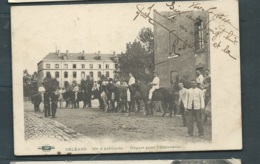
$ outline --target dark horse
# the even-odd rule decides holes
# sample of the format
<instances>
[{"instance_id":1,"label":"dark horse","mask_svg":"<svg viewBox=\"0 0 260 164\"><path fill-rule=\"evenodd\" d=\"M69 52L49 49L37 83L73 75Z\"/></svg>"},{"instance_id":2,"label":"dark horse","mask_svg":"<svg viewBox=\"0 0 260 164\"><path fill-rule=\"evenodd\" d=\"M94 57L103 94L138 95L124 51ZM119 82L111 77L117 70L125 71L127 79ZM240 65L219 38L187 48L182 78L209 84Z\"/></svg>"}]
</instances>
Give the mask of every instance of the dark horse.
<instances>
[{"instance_id":1,"label":"dark horse","mask_svg":"<svg viewBox=\"0 0 260 164\"><path fill-rule=\"evenodd\" d=\"M66 102L66 107L69 107L70 104L71 108L79 108L79 102L82 101L83 101L84 105L82 106L84 107L86 103L86 98L84 97L86 97L84 92L78 92L77 95L77 99L75 95L75 94L76 93L70 90L66 91L64 94L63 92L63 97Z\"/></svg>"},{"instance_id":2,"label":"dark horse","mask_svg":"<svg viewBox=\"0 0 260 164\"><path fill-rule=\"evenodd\" d=\"M174 94L173 94L171 89L165 88L159 88L153 92L152 101L161 101L162 106L163 110L163 115L161 116L165 116L167 109L168 108L170 115L172 118L173 110ZM140 96L141 96L144 103L145 108L147 117L148 116L151 115L153 115L152 105L148 103L148 95L150 90L152 86L143 82L138 82L140 83L133 84L132 86L136 92L140 92ZM134 92L133 94L135 94Z\"/></svg>"},{"instance_id":3,"label":"dark horse","mask_svg":"<svg viewBox=\"0 0 260 164\"><path fill-rule=\"evenodd\" d=\"M120 112L124 109L122 108L127 108L127 88L126 86L118 85L113 83L109 83L107 87L108 91L107 93L109 109L110 110L113 112Z\"/></svg>"},{"instance_id":4,"label":"dark horse","mask_svg":"<svg viewBox=\"0 0 260 164\"><path fill-rule=\"evenodd\" d=\"M39 106L42 101L42 98L40 93L38 93L36 94L32 96L31 95L31 100L34 105L34 110L35 112L39 112L40 110Z\"/></svg>"}]
</instances>

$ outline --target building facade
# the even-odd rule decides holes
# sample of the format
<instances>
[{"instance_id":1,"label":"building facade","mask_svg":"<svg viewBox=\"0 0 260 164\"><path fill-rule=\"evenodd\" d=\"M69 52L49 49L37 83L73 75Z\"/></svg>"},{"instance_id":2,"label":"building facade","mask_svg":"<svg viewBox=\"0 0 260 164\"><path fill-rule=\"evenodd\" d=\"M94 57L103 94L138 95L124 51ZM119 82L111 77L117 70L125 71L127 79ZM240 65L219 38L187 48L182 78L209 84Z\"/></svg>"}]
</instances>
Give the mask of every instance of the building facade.
<instances>
[{"instance_id":1,"label":"building facade","mask_svg":"<svg viewBox=\"0 0 260 164\"><path fill-rule=\"evenodd\" d=\"M209 22L209 16L207 12L199 11L189 11L180 13L170 12L160 12L154 11L154 40L155 50L154 48L155 56L155 68L158 73L159 78L161 79L160 85L164 87L171 87L176 80L176 77L180 77L184 80L189 81L196 78L196 72L197 68L203 72L206 69L210 69L210 43Z\"/></svg>"},{"instance_id":2,"label":"building facade","mask_svg":"<svg viewBox=\"0 0 260 164\"><path fill-rule=\"evenodd\" d=\"M43 58L38 64L38 87L42 83L45 77L50 76L57 79L60 87L66 87L66 85L71 84L75 81L79 83L84 77L88 76L92 77L95 81L99 80L102 75L103 75L109 78L114 78L115 65L117 62L117 57L115 53L111 54L107 54L93 53L94 54L88 53L83 52L79 53L69 53L67 50L65 54L58 51L54 53L50 53Z\"/></svg>"}]
</instances>

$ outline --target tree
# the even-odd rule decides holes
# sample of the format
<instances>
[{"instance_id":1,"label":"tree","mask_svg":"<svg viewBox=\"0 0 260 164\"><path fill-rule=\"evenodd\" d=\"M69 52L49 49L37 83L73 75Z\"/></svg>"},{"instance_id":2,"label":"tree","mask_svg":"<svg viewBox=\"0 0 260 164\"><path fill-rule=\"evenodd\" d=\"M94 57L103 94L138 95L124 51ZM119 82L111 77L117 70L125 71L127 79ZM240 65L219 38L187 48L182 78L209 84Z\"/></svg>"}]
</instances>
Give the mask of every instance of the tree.
<instances>
[{"instance_id":1,"label":"tree","mask_svg":"<svg viewBox=\"0 0 260 164\"><path fill-rule=\"evenodd\" d=\"M32 75L31 76L26 68L23 72L23 85L24 95L25 97L29 97L33 95L34 94L36 94L38 90L37 87L37 79L38 73L36 72L32 73L34 74Z\"/></svg>"},{"instance_id":2,"label":"tree","mask_svg":"<svg viewBox=\"0 0 260 164\"><path fill-rule=\"evenodd\" d=\"M118 60L119 75L122 77L127 77L128 73L132 72L135 77L139 79L143 76L144 72L145 69L149 69L151 72L154 68L154 42L153 44L154 36L152 30L149 28L142 28L139 33L137 37L132 43L130 42L126 44L126 52L119 55L119 62Z\"/></svg>"},{"instance_id":3,"label":"tree","mask_svg":"<svg viewBox=\"0 0 260 164\"><path fill-rule=\"evenodd\" d=\"M29 74L27 69L26 68L23 72L23 86L25 86L31 84L31 75Z\"/></svg>"}]
</instances>

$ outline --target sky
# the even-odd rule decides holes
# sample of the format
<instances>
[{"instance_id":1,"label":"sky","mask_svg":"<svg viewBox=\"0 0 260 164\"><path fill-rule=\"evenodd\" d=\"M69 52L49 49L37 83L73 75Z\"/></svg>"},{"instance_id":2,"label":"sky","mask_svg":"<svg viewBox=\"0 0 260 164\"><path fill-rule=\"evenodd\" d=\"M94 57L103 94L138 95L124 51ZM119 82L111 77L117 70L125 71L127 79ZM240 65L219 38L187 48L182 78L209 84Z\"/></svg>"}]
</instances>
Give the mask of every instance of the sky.
<instances>
[{"instance_id":1,"label":"sky","mask_svg":"<svg viewBox=\"0 0 260 164\"><path fill-rule=\"evenodd\" d=\"M37 70L37 63L46 55L50 52L55 52L57 47L61 52L65 52L67 50L70 52L82 52L83 50L87 53L93 53L99 51L102 53L113 53L114 50L117 53L125 52L127 42L132 42L137 36L140 30L144 27L154 28L148 21L141 17L137 18L135 21L133 20L136 15L136 8L135 4L122 5L114 5L109 4L105 5L69 5L41 6L13 7L11 12L12 16L12 42L13 52L16 55L20 55L24 65L24 69L28 69L30 73Z\"/></svg>"},{"instance_id":2,"label":"sky","mask_svg":"<svg viewBox=\"0 0 260 164\"><path fill-rule=\"evenodd\" d=\"M101 53L113 53L114 51L117 53L125 52L126 48L126 43L134 41L137 37L140 30L144 27L149 27L153 29L153 25L150 24L149 21L141 16L134 20L137 14L137 3L112 3L108 4L90 4L68 5L55 5L23 6L11 6L11 20L12 50L13 60L17 60L13 64L17 62L22 65L20 69L27 69L31 73L37 70L37 63L41 61L48 53L56 51L56 47L61 52L66 52L66 50L75 53L84 51L87 53L94 53L100 51ZM229 16L228 19L231 19L234 24L238 24L237 13L232 10L227 10L228 4L206 2L202 4L206 9L217 6L219 12ZM171 11L166 4L171 4L171 2L162 2L158 3L141 3L145 9L144 12L147 12L147 9L154 4L153 8L160 12L163 11ZM179 2L174 6L183 11L192 10L188 7L194 2ZM220 21L215 21L209 25L213 27L215 22L217 29ZM151 12L149 16L153 17L153 12ZM222 38L221 42L227 41ZM221 50L216 53L223 53ZM227 28L228 24L224 27Z\"/></svg>"}]
</instances>

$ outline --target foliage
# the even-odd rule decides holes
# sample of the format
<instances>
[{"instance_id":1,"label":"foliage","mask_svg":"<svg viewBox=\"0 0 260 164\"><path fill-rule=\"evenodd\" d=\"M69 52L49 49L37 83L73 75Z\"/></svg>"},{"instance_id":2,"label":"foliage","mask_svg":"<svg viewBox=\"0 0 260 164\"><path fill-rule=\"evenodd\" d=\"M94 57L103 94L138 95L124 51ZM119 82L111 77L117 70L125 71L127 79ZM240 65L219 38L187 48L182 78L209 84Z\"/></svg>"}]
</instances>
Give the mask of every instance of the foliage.
<instances>
[{"instance_id":1,"label":"foliage","mask_svg":"<svg viewBox=\"0 0 260 164\"><path fill-rule=\"evenodd\" d=\"M38 92L37 83L38 83L37 80L38 74L39 73L35 72L31 75L29 74L28 70L25 69L23 72L23 84L24 96L27 97L32 96L32 95L37 93Z\"/></svg>"},{"instance_id":2,"label":"foliage","mask_svg":"<svg viewBox=\"0 0 260 164\"><path fill-rule=\"evenodd\" d=\"M118 67L119 69L119 75L122 77L128 77L128 72L132 72L135 78L139 79L140 78L144 75L144 70L147 69L151 71L154 69L154 35L151 29L152 28L143 28L139 33L138 37L132 42L126 43L126 52L119 55Z\"/></svg>"}]
</instances>

